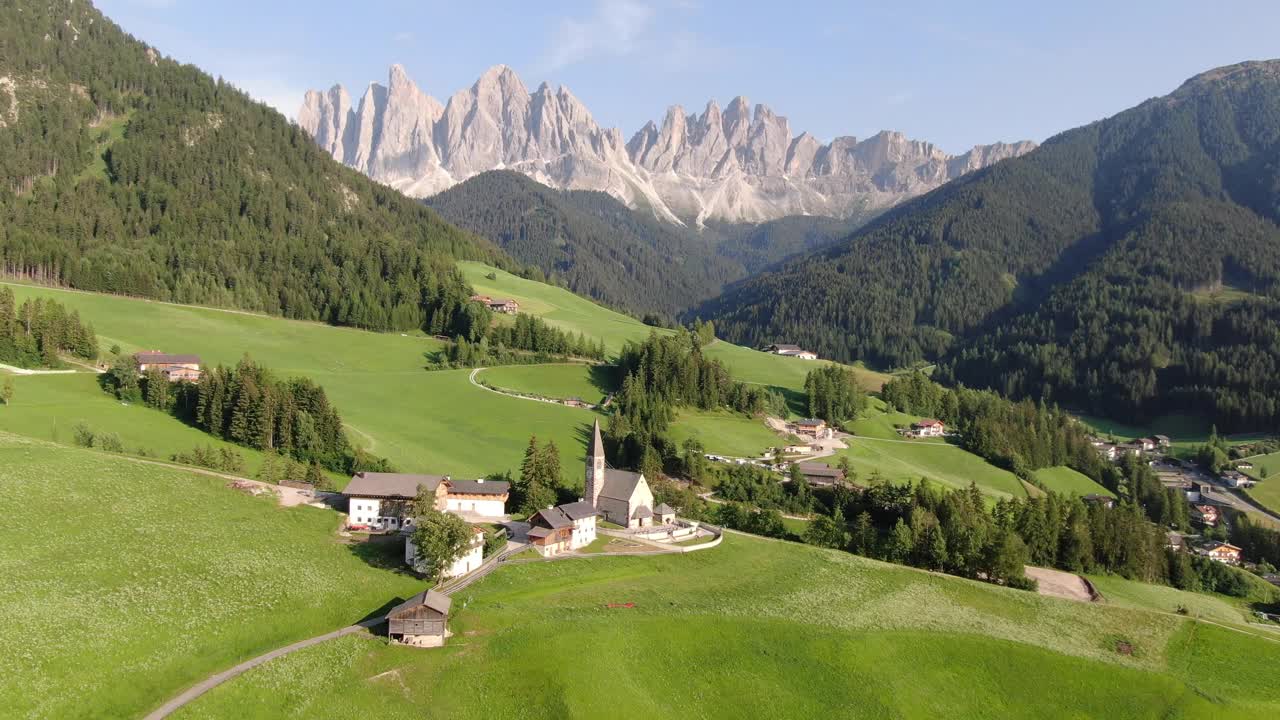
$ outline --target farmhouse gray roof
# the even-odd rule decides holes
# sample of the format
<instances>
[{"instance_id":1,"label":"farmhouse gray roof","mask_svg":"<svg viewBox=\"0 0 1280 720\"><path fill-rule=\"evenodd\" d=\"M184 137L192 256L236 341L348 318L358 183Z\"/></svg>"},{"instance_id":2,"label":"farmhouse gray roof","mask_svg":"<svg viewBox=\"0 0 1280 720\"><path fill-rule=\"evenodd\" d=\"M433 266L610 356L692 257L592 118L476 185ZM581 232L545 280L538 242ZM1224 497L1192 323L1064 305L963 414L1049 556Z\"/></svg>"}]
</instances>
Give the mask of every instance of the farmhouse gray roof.
<instances>
[{"instance_id":1,"label":"farmhouse gray roof","mask_svg":"<svg viewBox=\"0 0 1280 720\"><path fill-rule=\"evenodd\" d=\"M838 468L833 468L821 463L800 463L799 467L802 474L807 475L829 477L842 477L844 474L842 470Z\"/></svg>"},{"instance_id":2,"label":"farmhouse gray roof","mask_svg":"<svg viewBox=\"0 0 1280 720\"><path fill-rule=\"evenodd\" d=\"M770 346L770 347L779 352L786 351L801 351L801 348L799 346L792 344L774 344Z\"/></svg>"},{"instance_id":3,"label":"farmhouse gray roof","mask_svg":"<svg viewBox=\"0 0 1280 720\"><path fill-rule=\"evenodd\" d=\"M388 617L395 616L403 612L420 606L424 606L443 615L447 615L451 606L451 597L429 589L415 595L392 609L387 613Z\"/></svg>"},{"instance_id":4,"label":"farmhouse gray roof","mask_svg":"<svg viewBox=\"0 0 1280 720\"><path fill-rule=\"evenodd\" d=\"M510 485L507 481L463 480L447 479L446 483L450 492L461 494L482 495L504 495L509 493Z\"/></svg>"},{"instance_id":5,"label":"farmhouse gray roof","mask_svg":"<svg viewBox=\"0 0 1280 720\"><path fill-rule=\"evenodd\" d=\"M354 476L344 491L344 495L351 497L363 497L409 499L416 497L419 487L424 487L429 491L433 490L443 481L447 480L448 476L399 473L360 472Z\"/></svg>"},{"instance_id":6,"label":"farmhouse gray roof","mask_svg":"<svg viewBox=\"0 0 1280 720\"><path fill-rule=\"evenodd\" d=\"M798 421L796 423L797 426L818 426L825 425L825 421L818 419L810 418L806 418Z\"/></svg>"},{"instance_id":7,"label":"farmhouse gray roof","mask_svg":"<svg viewBox=\"0 0 1280 720\"><path fill-rule=\"evenodd\" d=\"M536 525L536 521L540 518L550 529L557 529L572 526L572 519L558 507L553 507L537 511L534 515L530 517L529 522Z\"/></svg>"},{"instance_id":8,"label":"farmhouse gray roof","mask_svg":"<svg viewBox=\"0 0 1280 720\"><path fill-rule=\"evenodd\" d=\"M557 509L571 520L577 520L598 515L599 511L594 508L591 503L584 500L580 500L575 502L561 505Z\"/></svg>"},{"instance_id":9,"label":"farmhouse gray roof","mask_svg":"<svg viewBox=\"0 0 1280 720\"><path fill-rule=\"evenodd\" d=\"M629 501L634 493L636 488L643 479L642 474L629 471L606 468L604 472L604 484L600 494L605 497L616 500Z\"/></svg>"},{"instance_id":10,"label":"farmhouse gray roof","mask_svg":"<svg viewBox=\"0 0 1280 720\"><path fill-rule=\"evenodd\" d=\"M135 354L135 358L138 363L145 364L201 364L201 360L198 355L190 354L169 354L157 351L144 351Z\"/></svg>"}]
</instances>

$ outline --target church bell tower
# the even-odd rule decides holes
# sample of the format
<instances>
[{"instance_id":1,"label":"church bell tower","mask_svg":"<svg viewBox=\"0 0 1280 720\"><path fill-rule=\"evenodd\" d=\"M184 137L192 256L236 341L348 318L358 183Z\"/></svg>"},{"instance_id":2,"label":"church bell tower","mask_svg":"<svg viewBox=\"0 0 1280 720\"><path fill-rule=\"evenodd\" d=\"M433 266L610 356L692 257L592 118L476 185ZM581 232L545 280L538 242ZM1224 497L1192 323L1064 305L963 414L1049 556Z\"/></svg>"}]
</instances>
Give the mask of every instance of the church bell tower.
<instances>
[{"instance_id":1,"label":"church bell tower","mask_svg":"<svg viewBox=\"0 0 1280 720\"><path fill-rule=\"evenodd\" d=\"M585 498L594 507L598 507L598 499L604 485L605 463L605 453L601 435L599 419L594 422L592 440L586 457Z\"/></svg>"}]
</instances>

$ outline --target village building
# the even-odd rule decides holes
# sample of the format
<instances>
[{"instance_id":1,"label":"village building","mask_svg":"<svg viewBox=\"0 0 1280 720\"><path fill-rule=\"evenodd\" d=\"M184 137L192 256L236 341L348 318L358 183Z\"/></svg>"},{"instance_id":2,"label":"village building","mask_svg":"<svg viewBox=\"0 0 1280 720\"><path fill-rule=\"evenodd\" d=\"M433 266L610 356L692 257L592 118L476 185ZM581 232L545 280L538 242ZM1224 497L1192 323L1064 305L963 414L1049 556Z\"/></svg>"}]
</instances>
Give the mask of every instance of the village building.
<instances>
[{"instance_id":1,"label":"village building","mask_svg":"<svg viewBox=\"0 0 1280 720\"><path fill-rule=\"evenodd\" d=\"M812 486L821 487L831 487L837 485L844 484L846 478L844 471L839 468L832 468L825 464L814 462L798 463L799 470L807 483Z\"/></svg>"},{"instance_id":2,"label":"village building","mask_svg":"<svg viewBox=\"0 0 1280 720\"><path fill-rule=\"evenodd\" d=\"M1114 462L1119 456L1119 449L1115 444L1102 441L1095 441L1093 444L1101 456L1106 459Z\"/></svg>"},{"instance_id":3,"label":"village building","mask_svg":"<svg viewBox=\"0 0 1280 720\"><path fill-rule=\"evenodd\" d=\"M541 510L529 518L530 529L527 533L530 543L541 556L548 557L587 546L596 539L596 519L600 512L584 499L579 501Z\"/></svg>"},{"instance_id":4,"label":"village building","mask_svg":"<svg viewBox=\"0 0 1280 720\"><path fill-rule=\"evenodd\" d=\"M1219 517L1219 513L1216 506L1205 504L1193 504L1189 511L1189 516L1192 521L1205 526L1215 526Z\"/></svg>"},{"instance_id":5,"label":"village building","mask_svg":"<svg viewBox=\"0 0 1280 720\"><path fill-rule=\"evenodd\" d=\"M448 567L442 571L441 576L445 579L459 577L478 569L483 563L483 557L485 541L485 531L483 527L472 526L469 540L467 545ZM405 536L405 542L404 561L411 567L415 567L417 562L417 546L413 541L411 525L401 531Z\"/></svg>"},{"instance_id":6,"label":"village building","mask_svg":"<svg viewBox=\"0 0 1280 720\"><path fill-rule=\"evenodd\" d=\"M519 304L515 299L495 298L489 301L488 306L490 310L505 314L516 314L519 310Z\"/></svg>"},{"instance_id":7,"label":"village building","mask_svg":"<svg viewBox=\"0 0 1280 720\"><path fill-rule=\"evenodd\" d=\"M912 425L912 434L917 437L942 437L945 433L945 425L942 421L930 418L926 418L917 422Z\"/></svg>"},{"instance_id":8,"label":"village building","mask_svg":"<svg viewBox=\"0 0 1280 720\"><path fill-rule=\"evenodd\" d=\"M1174 531L1169 531L1166 535L1166 548L1175 551L1180 551L1184 549L1184 537L1181 533Z\"/></svg>"},{"instance_id":9,"label":"village building","mask_svg":"<svg viewBox=\"0 0 1280 720\"><path fill-rule=\"evenodd\" d=\"M1099 494L1087 494L1082 497L1083 501L1090 504L1095 504L1103 507L1109 509L1113 508L1115 504L1115 499L1111 496Z\"/></svg>"},{"instance_id":10,"label":"village building","mask_svg":"<svg viewBox=\"0 0 1280 720\"><path fill-rule=\"evenodd\" d=\"M799 435L805 435L820 439L825 438L830 436L830 430L825 421L820 419L807 418L799 420L794 423L794 432Z\"/></svg>"},{"instance_id":11,"label":"village building","mask_svg":"<svg viewBox=\"0 0 1280 720\"><path fill-rule=\"evenodd\" d=\"M627 528L649 527L653 525L653 495L643 474L634 472L608 468L598 419L593 426L593 436L587 455L585 487L586 501L608 521Z\"/></svg>"},{"instance_id":12,"label":"village building","mask_svg":"<svg viewBox=\"0 0 1280 720\"><path fill-rule=\"evenodd\" d=\"M792 454L801 455L810 454L816 451L816 447L809 445L787 445L781 448L781 450L784 454Z\"/></svg>"},{"instance_id":13,"label":"village building","mask_svg":"<svg viewBox=\"0 0 1280 720\"><path fill-rule=\"evenodd\" d=\"M434 494L436 509L461 515L485 518L503 518L510 488L507 482L478 480L474 481L454 480L447 476L399 473L360 472L353 477L343 493L348 500L348 524L355 526L366 526L372 529L393 531L412 525L411 505L421 489Z\"/></svg>"},{"instance_id":14,"label":"village building","mask_svg":"<svg viewBox=\"0 0 1280 720\"><path fill-rule=\"evenodd\" d=\"M668 525L675 522L675 510L665 503L661 503L653 509L655 518L659 524Z\"/></svg>"},{"instance_id":15,"label":"village building","mask_svg":"<svg viewBox=\"0 0 1280 720\"><path fill-rule=\"evenodd\" d=\"M788 344L773 344L766 347L765 351L772 354L808 360L817 360L817 354L803 349L796 345Z\"/></svg>"},{"instance_id":16,"label":"village building","mask_svg":"<svg viewBox=\"0 0 1280 720\"><path fill-rule=\"evenodd\" d=\"M417 647L439 647L443 645L447 634L447 622L452 600L448 596L433 590L425 590L395 607L387 613L388 625L388 638L394 642Z\"/></svg>"},{"instance_id":17,"label":"village building","mask_svg":"<svg viewBox=\"0 0 1280 720\"><path fill-rule=\"evenodd\" d=\"M168 354L157 350L135 353L134 358L138 372L144 373L157 369L170 382L186 381L195 382L199 380L202 374L200 356L191 354Z\"/></svg>"},{"instance_id":18,"label":"village building","mask_svg":"<svg viewBox=\"0 0 1280 720\"><path fill-rule=\"evenodd\" d=\"M1235 462L1235 470L1250 470L1254 469L1254 465L1250 462L1245 460Z\"/></svg>"},{"instance_id":19,"label":"village building","mask_svg":"<svg viewBox=\"0 0 1280 720\"><path fill-rule=\"evenodd\" d=\"M1231 565L1238 565L1241 560L1241 548L1227 543L1214 541L1197 547L1196 552L1216 562Z\"/></svg>"},{"instance_id":20,"label":"village building","mask_svg":"<svg viewBox=\"0 0 1280 720\"><path fill-rule=\"evenodd\" d=\"M1250 487L1256 483L1252 478L1236 470L1228 470L1223 472L1220 478L1224 484L1232 488L1243 488Z\"/></svg>"}]
</instances>

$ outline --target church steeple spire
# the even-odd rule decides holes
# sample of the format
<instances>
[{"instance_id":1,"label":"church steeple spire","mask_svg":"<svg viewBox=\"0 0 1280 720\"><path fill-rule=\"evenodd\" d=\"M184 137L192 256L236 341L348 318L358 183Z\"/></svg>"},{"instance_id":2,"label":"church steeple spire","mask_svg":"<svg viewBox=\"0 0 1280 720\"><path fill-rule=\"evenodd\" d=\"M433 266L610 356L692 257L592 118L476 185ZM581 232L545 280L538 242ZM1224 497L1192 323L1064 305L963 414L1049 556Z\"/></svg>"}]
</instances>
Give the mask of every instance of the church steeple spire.
<instances>
[{"instance_id":1,"label":"church steeple spire","mask_svg":"<svg viewBox=\"0 0 1280 720\"><path fill-rule=\"evenodd\" d=\"M604 485L605 463L605 453L601 433L599 420L595 419L593 427L593 436L587 452L586 463L586 474L584 486L585 492L585 499L591 503L593 507L598 507L598 499Z\"/></svg>"}]
</instances>

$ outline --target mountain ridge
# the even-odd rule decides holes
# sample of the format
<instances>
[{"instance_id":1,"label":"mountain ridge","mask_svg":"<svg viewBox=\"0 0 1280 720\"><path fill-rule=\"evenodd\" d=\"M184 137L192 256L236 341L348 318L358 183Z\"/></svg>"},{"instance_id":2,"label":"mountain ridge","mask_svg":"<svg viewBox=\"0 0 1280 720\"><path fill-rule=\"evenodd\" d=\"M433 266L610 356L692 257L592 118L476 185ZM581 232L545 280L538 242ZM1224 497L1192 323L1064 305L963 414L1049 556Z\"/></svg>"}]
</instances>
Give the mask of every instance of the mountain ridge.
<instances>
[{"instance_id":1,"label":"mountain ridge","mask_svg":"<svg viewBox=\"0 0 1280 720\"><path fill-rule=\"evenodd\" d=\"M1036 145L1028 141L980 145L958 156L894 131L883 131L863 140L841 135L825 145L805 131L794 135L786 118L763 104L751 105L740 95L723 109L712 99L699 114L688 114L678 105L669 107L661 123L648 122L624 142L620 129L599 127L587 107L563 85L555 91L544 81L531 93L512 69L502 64L490 68L469 88L454 93L444 104L422 91L399 64L390 67L387 86L371 82L356 105L343 85L307 92L298 114L298 124L335 158L409 195L426 198L486 170L511 168L555 189L605 191L634 209L649 208L662 220L701 227L709 221L763 222L791 215L817 215L841 218L880 211L971 171L1026 152Z\"/></svg>"}]
</instances>

